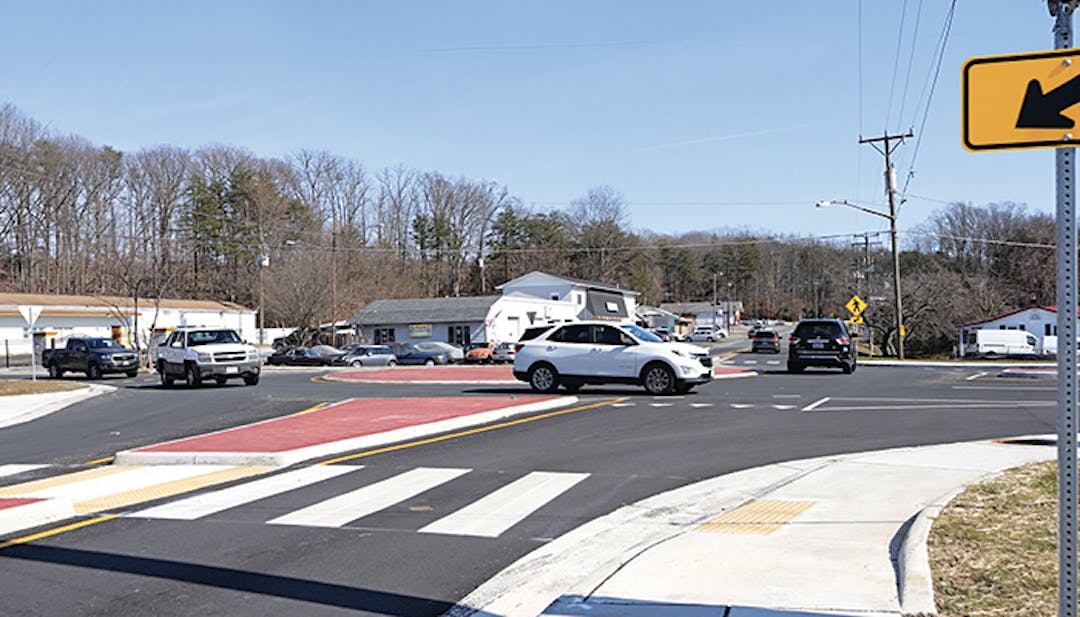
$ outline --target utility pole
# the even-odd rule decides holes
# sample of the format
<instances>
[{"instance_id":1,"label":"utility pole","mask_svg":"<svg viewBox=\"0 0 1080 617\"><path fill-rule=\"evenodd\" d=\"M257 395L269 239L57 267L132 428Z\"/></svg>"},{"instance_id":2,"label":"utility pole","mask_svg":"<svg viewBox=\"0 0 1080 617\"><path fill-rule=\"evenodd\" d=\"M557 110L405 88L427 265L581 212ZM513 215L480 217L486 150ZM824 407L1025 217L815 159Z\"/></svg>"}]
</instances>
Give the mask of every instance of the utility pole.
<instances>
[{"instance_id":1,"label":"utility pole","mask_svg":"<svg viewBox=\"0 0 1080 617\"><path fill-rule=\"evenodd\" d=\"M331 255L331 295L330 318L330 345L335 346L337 343L336 320L337 285L336 264L336 247L337 241L338 223L336 207L332 207L332 232Z\"/></svg>"},{"instance_id":2,"label":"utility pole","mask_svg":"<svg viewBox=\"0 0 1080 617\"><path fill-rule=\"evenodd\" d=\"M896 175L891 159L891 154L904 139L913 137L913 131L900 135L890 135L886 132L882 137L859 139L860 144L868 143L884 156L886 169L885 174L886 191L889 205L890 232L892 247L892 251L894 282L894 305L896 316L897 346L898 359L904 360L904 344L905 328L903 323L899 260L897 237L895 192L896 194Z\"/></svg>"},{"instance_id":3,"label":"utility pole","mask_svg":"<svg viewBox=\"0 0 1080 617\"><path fill-rule=\"evenodd\" d=\"M870 238L879 235L875 232L865 232L861 234L854 234L854 238L863 240L862 241L853 243L852 246L863 246L863 257L859 260L861 264L857 271L860 275L859 292L861 296L869 302L871 291L869 275L872 270L869 251L871 243ZM863 327L867 333L869 345L869 354L872 359L874 347L872 330L866 320L865 311L862 316L863 320Z\"/></svg>"}]
</instances>

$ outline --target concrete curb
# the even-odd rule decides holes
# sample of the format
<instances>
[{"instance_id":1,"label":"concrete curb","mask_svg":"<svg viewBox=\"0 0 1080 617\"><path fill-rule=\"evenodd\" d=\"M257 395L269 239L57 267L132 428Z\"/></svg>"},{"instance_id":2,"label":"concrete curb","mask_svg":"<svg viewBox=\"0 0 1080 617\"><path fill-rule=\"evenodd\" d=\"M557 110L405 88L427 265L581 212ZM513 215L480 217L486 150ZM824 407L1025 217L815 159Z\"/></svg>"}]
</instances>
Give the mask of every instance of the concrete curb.
<instances>
[{"instance_id":1,"label":"concrete curb","mask_svg":"<svg viewBox=\"0 0 1080 617\"><path fill-rule=\"evenodd\" d=\"M908 615L937 615L932 575L928 553L928 538L934 522L940 513L952 499L965 490L967 484L954 490L919 512L904 537L897 557L898 595L903 614Z\"/></svg>"},{"instance_id":2,"label":"concrete curb","mask_svg":"<svg viewBox=\"0 0 1080 617\"><path fill-rule=\"evenodd\" d=\"M340 454L351 451L391 444L485 424L523 414L568 406L578 402L578 397L564 396L548 400L504 407L490 411L413 426L280 452L146 452L141 448L115 453L115 465L189 465L194 464L252 466L275 466L284 467L308 460ZM159 444L155 444L146 448L185 441L189 437ZM256 426L273 422L280 418L276 418L244 426ZM234 427L208 434L211 435L223 433L244 427Z\"/></svg>"},{"instance_id":3,"label":"concrete curb","mask_svg":"<svg viewBox=\"0 0 1080 617\"><path fill-rule=\"evenodd\" d=\"M16 395L0 397L0 402L4 403L4 411L0 411L0 428L27 422L48 415L73 404L116 390L113 386L93 384L77 390L38 394Z\"/></svg>"}]
</instances>

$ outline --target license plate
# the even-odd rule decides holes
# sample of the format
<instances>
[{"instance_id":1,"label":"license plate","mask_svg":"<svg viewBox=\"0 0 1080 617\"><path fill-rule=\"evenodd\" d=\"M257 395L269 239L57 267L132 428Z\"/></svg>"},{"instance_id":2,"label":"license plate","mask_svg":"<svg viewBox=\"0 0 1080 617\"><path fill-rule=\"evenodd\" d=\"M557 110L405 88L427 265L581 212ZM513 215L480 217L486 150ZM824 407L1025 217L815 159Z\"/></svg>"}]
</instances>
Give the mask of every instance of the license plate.
<instances>
[{"instance_id":1,"label":"license plate","mask_svg":"<svg viewBox=\"0 0 1080 617\"><path fill-rule=\"evenodd\" d=\"M820 342L813 342L812 344L812 348L815 349L822 349L824 348L824 344Z\"/></svg>"},{"instance_id":2,"label":"license plate","mask_svg":"<svg viewBox=\"0 0 1080 617\"><path fill-rule=\"evenodd\" d=\"M229 374L234 374L238 373L238 367L232 366L228 366L230 367L226 367L226 373Z\"/></svg>"}]
</instances>

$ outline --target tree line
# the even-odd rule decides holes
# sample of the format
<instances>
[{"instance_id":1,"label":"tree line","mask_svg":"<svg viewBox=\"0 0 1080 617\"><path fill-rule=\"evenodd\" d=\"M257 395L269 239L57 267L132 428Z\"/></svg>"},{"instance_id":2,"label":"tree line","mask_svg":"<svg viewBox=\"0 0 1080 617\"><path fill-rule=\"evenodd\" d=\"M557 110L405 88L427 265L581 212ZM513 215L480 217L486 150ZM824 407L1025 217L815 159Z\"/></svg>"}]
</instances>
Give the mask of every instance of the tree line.
<instances>
[{"instance_id":1,"label":"tree line","mask_svg":"<svg viewBox=\"0 0 1080 617\"><path fill-rule=\"evenodd\" d=\"M811 315L847 316L842 306L856 292L871 302L865 316L877 344L895 342L891 296L891 260L886 233L809 238L730 230L698 231L671 236L631 228L626 198L610 186L597 186L562 209L533 209L498 183L397 166L373 171L353 160L322 150L302 150L282 159L260 157L237 147L213 146L192 150L165 145L128 153L51 131L9 104L0 107L0 288L13 292L165 297L227 300L262 309L266 326L309 326L347 318L372 299L492 294L497 285L534 270L605 282L642 292L642 303L742 300L749 316L792 320ZM950 352L958 326L1014 308L1054 303L1054 220L1013 202L978 206L954 202L903 236L901 260L906 350L915 356Z\"/></svg>"}]
</instances>

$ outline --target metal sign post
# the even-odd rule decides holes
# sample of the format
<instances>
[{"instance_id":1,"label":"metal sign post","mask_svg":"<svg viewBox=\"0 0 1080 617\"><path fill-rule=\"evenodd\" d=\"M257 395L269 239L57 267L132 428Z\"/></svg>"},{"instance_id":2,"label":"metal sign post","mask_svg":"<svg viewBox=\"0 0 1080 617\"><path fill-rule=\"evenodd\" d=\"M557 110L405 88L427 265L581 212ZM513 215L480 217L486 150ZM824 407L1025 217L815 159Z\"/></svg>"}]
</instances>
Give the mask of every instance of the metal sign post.
<instances>
[{"instance_id":1,"label":"metal sign post","mask_svg":"<svg viewBox=\"0 0 1080 617\"><path fill-rule=\"evenodd\" d=\"M1077 351L1075 342L1077 335L1077 237L1075 201L1075 148L1061 148L1056 151L1056 212L1058 233L1057 240L1057 314L1059 339L1066 342L1060 346L1058 359L1059 409L1058 437L1059 583L1059 617L1075 617L1077 608L1077 417ZM1072 48L1072 14L1075 4L1070 2L1056 8L1055 49Z\"/></svg>"},{"instance_id":2,"label":"metal sign post","mask_svg":"<svg viewBox=\"0 0 1080 617\"><path fill-rule=\"evenodd\" d=\"M32 343L31 348L31 358L32 380L36 382L36 368L38 351L37 347L34 343L33 331L37 320L42 310L43 306L37 306L28 305L24 306L18 306L18 309L27 324Z\"/></svg>"}]
</instances>

